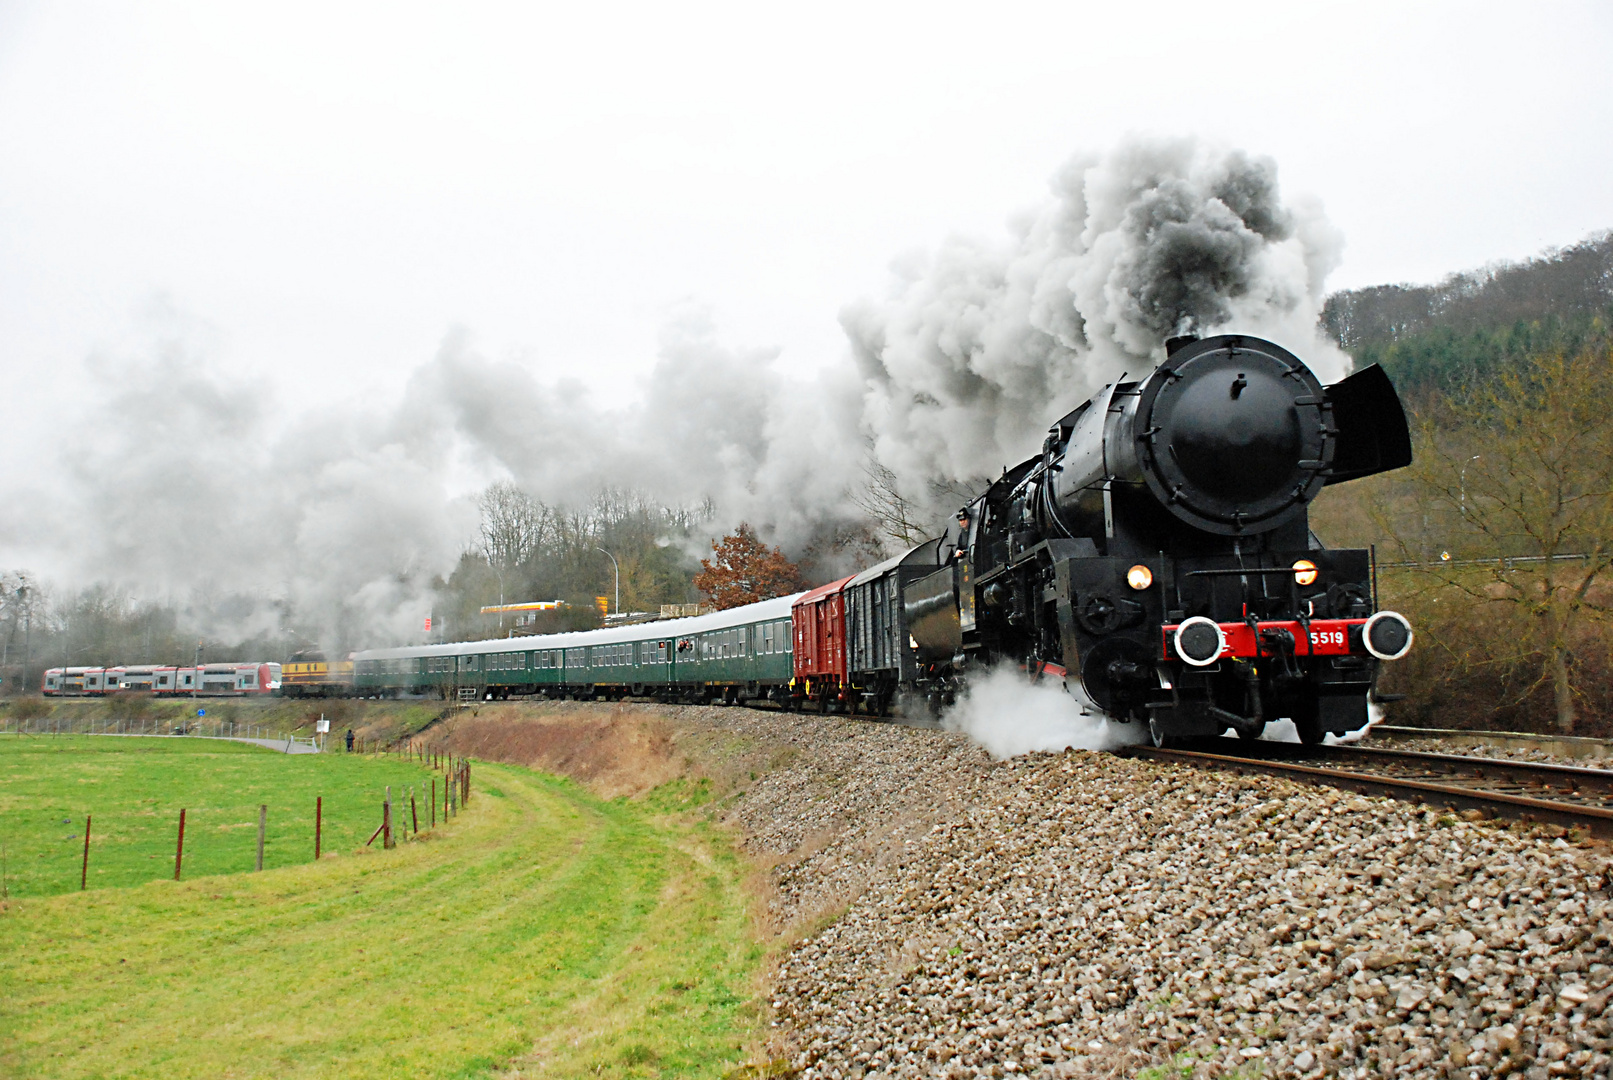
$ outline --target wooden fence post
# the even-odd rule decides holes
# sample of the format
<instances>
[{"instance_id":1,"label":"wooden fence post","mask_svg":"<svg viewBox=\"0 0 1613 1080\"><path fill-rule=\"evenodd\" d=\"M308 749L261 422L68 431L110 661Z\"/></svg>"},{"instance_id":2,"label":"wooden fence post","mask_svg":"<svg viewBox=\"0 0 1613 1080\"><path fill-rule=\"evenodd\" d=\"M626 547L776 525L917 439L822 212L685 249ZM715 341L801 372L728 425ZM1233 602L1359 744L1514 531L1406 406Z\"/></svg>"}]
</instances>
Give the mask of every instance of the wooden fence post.
<instances>
[{"instance_id":1,"label":"wooden fence post","mask_svg":"<svg viewBox=\"0 0 1613 1080\"><path fill-rule=\"evenodd\" d=\"M256 871L262 872L264 863L264 848L266 828L266 815L267 809L266 804L260 804L258 826L256 860Z\"/></svg>"},{"instance_id":2,"label":"wooden fence post","mask_svg":"<svg viewBox=\"0 0 1613 1080\"><path fill-rule=\"evenodd\" d=\"M418 835L418 816L415 795L411 787L410 793L411 815L414 835Z\"/></svg>"},{"instance_id":3,"label":"wooden fence post","mask_svg":"<svg viewBox=\"0 0 1613 1080\"><path fill-rule=\"evenodd\" d=\"M315 847L314 858L316 862L320 858L322 823L322 795L316 798L316 816Z\"/></svg>"},{"instance_id":4,"label":"wooden fence post","mask_svg":"<svg viewBox=\"0 0 1613 1080\"><path fill-rule=\"evenodd\" d=\"M432 787L431 807L430 816L430 826L434 829L436 822L436 779L434 776L431 781Z\"/></svg>"},{"instance_id":5,"label":"wooden fence post","mask_svg":"<svg viewBox=\"0 0 1613 1080\"><path fill-rule=\"evenodd\" d=\"M384 849L391 849L394 845L392 829L392 803L390 786L387 786L383 815L383 829L384 833L383 844Z\"/></svg>"},{"instance_id":6,"label":"wooden fence post","mask_svg":"<svg viewBox=\"0 0 1613 1080\"><path fill-rule=\"evenodd\" d=\"M179 881L181 877L182 857L186 815L186 811L182 808L180 812L174 874L174 880Z\"/></svg>"},{"instance_id":7,"label":"wooden fence post","mask_svg":"<svg viewBox=\"0 0 1613 1080\"><path fill-rule=\"evenodd\" d=\"M90 845L91 823L91 815L87 814L85 827L83 857L81 872L81 892L87 888L87 869Z\"/></svg>"}]
</instances>

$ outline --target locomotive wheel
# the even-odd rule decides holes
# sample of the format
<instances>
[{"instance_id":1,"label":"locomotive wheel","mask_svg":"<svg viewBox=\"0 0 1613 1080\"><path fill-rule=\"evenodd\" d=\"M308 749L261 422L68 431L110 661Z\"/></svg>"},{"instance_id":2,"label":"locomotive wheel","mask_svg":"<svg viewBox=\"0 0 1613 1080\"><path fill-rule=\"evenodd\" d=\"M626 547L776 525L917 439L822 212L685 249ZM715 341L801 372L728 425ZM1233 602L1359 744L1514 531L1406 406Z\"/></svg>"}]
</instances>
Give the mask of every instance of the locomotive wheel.
<instances>
[{"instance_id":1,"label":"locomotive wheel","mask_svg":"<svg viewBox=\"0 0 1613 1080\"><path fill-rule=\"evenodd\" d=\"M1324 740L1326 733L1321 726L1319 702L1314 694L1306 694L1295 702L1291 717L1301 742L1306 745L1320 745Z\"/></svg>"},{"instance_id":2,"label":"locomotive wheel","mask_svg":"<svg viewBox=\"0 0 1613 1080\"><path fill-rule=\"evenodd\" d=\"M1113 679L1111 675L1130 668L1139 672L1152 672L1152 655L1144 645L1126 638L1110 637L1099 641L1085 651L1080 669L1082 684L1088 696L1101 710L1112 715L1124 715L1141 702L1147 683L1143 680L1132 678Z\"/></svg>"}]
</instances>

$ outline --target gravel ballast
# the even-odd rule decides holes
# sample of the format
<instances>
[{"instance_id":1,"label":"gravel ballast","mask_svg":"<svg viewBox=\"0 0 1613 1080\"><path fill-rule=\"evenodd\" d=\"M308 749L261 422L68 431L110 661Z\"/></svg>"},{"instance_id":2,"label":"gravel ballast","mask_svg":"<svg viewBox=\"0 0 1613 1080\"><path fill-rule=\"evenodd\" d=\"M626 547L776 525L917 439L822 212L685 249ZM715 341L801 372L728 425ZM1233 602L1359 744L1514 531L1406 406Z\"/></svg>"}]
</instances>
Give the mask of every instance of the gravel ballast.
<instances>
[{"instance_id":1,"label":"gravel ballast","mask_svg":"<svg viewBox=\"0 0 1613 1080\"><path fill-rule=\"evenodd\" d=\"M1265 1075L1447 1075L1459 1067L1478 1075L1607 1075L1610 916L1603 859L1560 840L1530 839L1402 805L1299 787L1277 779L1227 777L1074 751L987 767L970 778L965 816L935 827L835 925L797 947L782 966L774 1004L804 1044L793 1062L803 1076L1124 1075L1151 1064L1203 1065L1207 1074L1260 1064Z\"/></svg>"},{"instance_id":2,"label":"gravel ballast","mask_svg":"<svg viewBox=\"0 0 1613 1080\"><path fill-rule=\"evenodd\" d=\"M1260 776L1238 777L1078 750L994 762L960 735L848 720L728 708L644 707L672 726L680 751L729 777L717 810L770 872L767 920L784 943L768 994L782 1069L801 1078L1005 1076L1092 1077L1535 1077L1613 1075L1613 1040L1606 1009L1613 994L1613 925L1607 850L1544 830L1524 833L1438 811Z\"/></svg>"}]
</instances>

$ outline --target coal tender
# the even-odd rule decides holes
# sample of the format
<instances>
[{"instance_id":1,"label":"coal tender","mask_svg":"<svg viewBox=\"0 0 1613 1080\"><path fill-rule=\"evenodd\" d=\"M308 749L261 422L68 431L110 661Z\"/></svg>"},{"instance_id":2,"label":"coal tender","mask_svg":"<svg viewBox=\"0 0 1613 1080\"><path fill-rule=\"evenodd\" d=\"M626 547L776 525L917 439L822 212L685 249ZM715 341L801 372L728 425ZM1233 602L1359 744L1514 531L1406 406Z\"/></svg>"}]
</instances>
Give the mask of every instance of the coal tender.
<instances>
[{"instance_id":1,"label":"coal tender","mask_svg":"<svg viewBox=\"0 0 1613 1080\"><path fill-rule=\"evenodd\" d=\"M904 589L905 617L919 658L919 687L944 701L972 668L1003 660L1021 662L1036 676L1062 678L1069 690L1115 718L1146 724L1154 742L1233 731L1252 738L1279 717L1291 719L1306 743L1363 727L1381 662L1406 654L1413 631L1402 615L1378 608L1372 552L1324 548L1308 528L1308 507L1323 487L1408 465L1412 453L1404 411L1389 379L1374 365L1328 387L1289 351L1261 338L1227 335L1170 341L1165 361L1143 381L1114 383L1053 425L1040 455L1011 469L959 514L946 539L943 567Z\"/></svg>"}]
</instances>

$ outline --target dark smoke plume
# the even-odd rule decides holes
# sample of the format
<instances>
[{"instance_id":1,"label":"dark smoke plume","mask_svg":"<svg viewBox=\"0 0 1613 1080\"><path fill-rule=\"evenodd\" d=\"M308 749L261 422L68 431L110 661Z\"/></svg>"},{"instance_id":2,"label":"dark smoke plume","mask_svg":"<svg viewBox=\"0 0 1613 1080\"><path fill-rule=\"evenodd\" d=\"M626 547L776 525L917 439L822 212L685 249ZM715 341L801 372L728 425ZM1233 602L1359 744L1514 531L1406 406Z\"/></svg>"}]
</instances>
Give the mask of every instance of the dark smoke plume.
<instances>
[{"instance_id":1,"label":"dark smoke plume","mask_svg":"<svg viewBox=\"0 0 1613 1080\"><path fill-rule=\"evenodd\" d=\"M1271 161L1186 140L1128 142L1103 157L1077 157L1054 178L1049 202L1015 219L1002 240L954 238L898 272L886 297L852 304L842 312L852 362L829 366L810 386L779 373L771 350L728 348L698 310L668 324L641 402L602 407L574 380L543 384L523 366L482 357L464 332L450 332L435 356L408 375L400 401L386 407L350 402L310 408L275 391L271 380L224 374L196 328L168 325L142 353L92 359L90 371L119 392L86 402L83 422L63 435L57 484L12 492L11 505L31 512L0 529L6 562L70 583L108 582L142 597L179 597L200 587L262 598L244 623L295 617L326 641L402 641L418 637L435 576L446 574L477 535L476 493L506 480L550 504L582 503L601 488L630 488L669 506L710 505L713 536L746 521L791 554L837 552L848 566L862 556L843 542L866 527L865 501L848 497L873 471L925 521L949 512L976 483L1035 450L1050 420L1123 372L1145 373L1171 334L1232 329L1274 337L1331 379L1345 372L1347 358L1315 334L1323 279L1338 255L1339 239L1313 206L1282 200ZM265 627L229 627L238 639Z\"/></svg>"}]
</instances>

